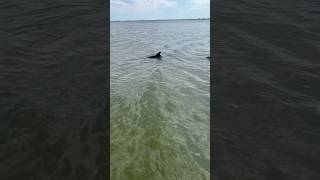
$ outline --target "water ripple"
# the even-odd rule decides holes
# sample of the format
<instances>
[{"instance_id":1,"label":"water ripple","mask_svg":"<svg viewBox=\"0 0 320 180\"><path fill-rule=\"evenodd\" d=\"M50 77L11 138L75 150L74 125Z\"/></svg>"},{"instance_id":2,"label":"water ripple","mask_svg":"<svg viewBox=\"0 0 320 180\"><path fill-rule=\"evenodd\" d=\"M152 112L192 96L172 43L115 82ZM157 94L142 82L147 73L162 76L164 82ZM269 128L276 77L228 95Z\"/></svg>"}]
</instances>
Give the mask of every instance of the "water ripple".
<instances>
[{"instance_id":1,"label":"water ripple","mask_svg":"<svg viewBox=\"0 0 320 180\"><path fill-rule=\"evenodd\" d=\"M209 54L209 21L159 21L155 22L117 22L111 23L111 147L111 176L112 180L171 179L209 179L209 173L209 67L209 62L206 58ZM145 58L158 51L162 51L162 60Z\"/></svg>"}]
</instances>

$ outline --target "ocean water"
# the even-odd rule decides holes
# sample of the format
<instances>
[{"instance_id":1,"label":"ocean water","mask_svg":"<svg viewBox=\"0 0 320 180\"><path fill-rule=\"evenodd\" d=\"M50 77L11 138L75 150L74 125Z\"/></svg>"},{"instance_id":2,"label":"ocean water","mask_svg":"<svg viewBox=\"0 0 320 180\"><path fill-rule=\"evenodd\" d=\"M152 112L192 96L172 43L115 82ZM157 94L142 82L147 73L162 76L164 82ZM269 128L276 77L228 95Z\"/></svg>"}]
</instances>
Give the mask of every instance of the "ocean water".
<instances>
[{"instance_id":1,"label":"ocean water","mask_svg":"<svg viewBox=\"0 0 320 180\"><path fill-rule=\"evenodd\" d=\"M270 0L250 0L244 1L218 0L214 2L213 18L213 43L214 57L212 85L213 103L213 125L211 131L214 148L212 155L214 166L212 174L214 179L224 180L229 179L246 180L250 179L261 180L302 180L306 179L313 180L320 179L320 128L320 22L320 2L315 0L284 0L280 1Z\"/></svg>"},{"instance_id":2,"label":"ocean water","mask_svg":"<svg viewBox=\"0 0 320 180\"><path fill-rule=\"evenodd\" d=\"M209 20L171 20L167 21L144 21L110 22L110 104L111 130L110 144L111 180L158 180L166 179L189 180L209 179L210 149L210 125L209 121L210 103L210 63L207 57L210 55L210 25ZM146 58L158 52L162 52L162 59L152 59Z\"/></svg>"},{"instance_id":3,"label":"ocean water","mask_svg":"<svg viewBox=\"0 0 320 180\"><path fill-rule=\"evenodd\" d=\"M107 79L106 74L107 68L108 44L105 38L109 32L105 23L108 19L107 1L94 1L70 0L45 1L31 0L19 1L15 0L9 1L5 0L0 2L0 155L0 180L17 179L34 180L49 179L80 180L106 179L108 175L106 159L107 154L106 150L107 108L106 99Z\"/></svg>"}]
</instances>

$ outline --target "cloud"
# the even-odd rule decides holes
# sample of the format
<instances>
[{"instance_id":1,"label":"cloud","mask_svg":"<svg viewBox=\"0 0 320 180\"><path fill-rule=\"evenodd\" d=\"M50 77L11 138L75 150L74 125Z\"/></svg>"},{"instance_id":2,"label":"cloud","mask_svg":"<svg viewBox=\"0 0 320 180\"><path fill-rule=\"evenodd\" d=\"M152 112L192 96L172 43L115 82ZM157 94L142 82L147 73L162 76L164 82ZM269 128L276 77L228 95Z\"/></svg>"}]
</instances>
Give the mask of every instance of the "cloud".
<instances>
[{"instance_id":1,"label":"cloud","mask_svg":"<svg viewBox=\"0 0 320 180\"><path fill-rule=\"evenodd\" d=\"M210 0L192 0L191 3L191 8L194 9L198 9L209 8L210 6Z\"/></svg>"},{"instance_id":2,"label":"cloud","mask_svg":"<svg viewBox=\"0 0 320 180\"><path fill-rule=\"evenodd\" d=\"M174 8L175 8L177 3L176 0L111 0L110 7L111 5L111 11L118 12L123 12L127 13L129 12L140 13L144 13L150 11L156 10L161 7Z\"/></svg>"},{"instance_id":3,"label":"cloud","mask_svg":"<svg viewBox=\"0 0 320 180\"><path fill-rule=\"evenodd\" d=\"M110 0L110 4L111 18L113 20L129 20L152 19L169 19L184 18L203 17L207 17L210 11L210 0Z\"/></svg>"}]
</instances>

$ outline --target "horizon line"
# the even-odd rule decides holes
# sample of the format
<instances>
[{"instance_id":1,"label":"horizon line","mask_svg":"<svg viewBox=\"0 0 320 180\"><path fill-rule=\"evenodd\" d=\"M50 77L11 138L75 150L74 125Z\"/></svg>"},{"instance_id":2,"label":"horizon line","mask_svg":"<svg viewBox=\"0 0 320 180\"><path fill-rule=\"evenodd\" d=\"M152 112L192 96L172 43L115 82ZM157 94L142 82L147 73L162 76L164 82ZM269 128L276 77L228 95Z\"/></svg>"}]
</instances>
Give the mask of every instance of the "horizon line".
<instances>
[{"instance_id":1,"label":"horizon line","mask_svg":"<svg viewBox=\"0 0 320 180\"><path fill-rule=\"evenodd\" d=\"M133 20L110 20L110 22L118 22L133 21L159 21L174 20L210 20L210 16L209 18L189 18L173 19L149 19Z\"/></svg>"}]
</instances>

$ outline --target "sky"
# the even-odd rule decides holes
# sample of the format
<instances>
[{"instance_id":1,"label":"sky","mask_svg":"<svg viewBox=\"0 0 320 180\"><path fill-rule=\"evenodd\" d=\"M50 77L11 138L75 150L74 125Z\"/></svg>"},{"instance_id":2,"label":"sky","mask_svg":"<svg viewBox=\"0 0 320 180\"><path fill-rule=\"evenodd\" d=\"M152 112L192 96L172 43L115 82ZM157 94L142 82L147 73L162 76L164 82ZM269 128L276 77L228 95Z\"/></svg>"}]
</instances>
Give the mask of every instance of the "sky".
<instances>
[{"instance_id":1,"label":"sky","mask_svg":"<svg viewBox=\"0 0 320 180\"><path fill-rule=\"evenodd\" d=\"M205 18L210 18L210 0L110 0L110 7L111 21L126 20L146 20L169 19L182 19Z\"/></svg>"}]
</instances>

